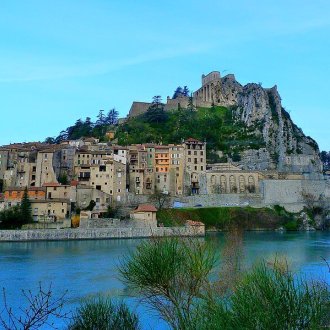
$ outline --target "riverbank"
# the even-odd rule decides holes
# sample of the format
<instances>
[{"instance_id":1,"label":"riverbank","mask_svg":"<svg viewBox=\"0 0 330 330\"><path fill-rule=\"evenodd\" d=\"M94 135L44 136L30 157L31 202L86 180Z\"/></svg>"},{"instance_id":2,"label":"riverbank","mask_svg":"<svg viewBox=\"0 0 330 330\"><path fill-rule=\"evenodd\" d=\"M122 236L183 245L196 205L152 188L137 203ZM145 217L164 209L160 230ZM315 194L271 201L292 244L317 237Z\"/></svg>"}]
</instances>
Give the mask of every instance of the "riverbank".
<instances>
[{"instance_id":1,"label":"riverbank","mask_svg":"<svg viewBox=\"0 0 330 330\"><path fill-rule=\"evenodd\" d=\"M159 227L151 228L153 227L127 228L89 228L51 229L23 230L0 230L0 242L31 241L45 241L68 240L87 240L110 239L135 238L161 237L174 236L195 236L197 237L205 235L205 226L185 226L183 227Z\"/></svg>"},{"instance_id":2,"label":"riverbank","mask_svg":"<svg viewBox=\"0 0 330 330\"><path fill-rule=\"evenodd\" d=\"M233 227L240 228L244 230L285 230L289 231L306 230L315 230L316 221L306 212L293 213L286 211L282 206L274 206L273 208L263 207L264 208L242 207L204 207L169 209L163 209L157 212L157 216L158 222L170 227L175 226L182 226L188 220L198 221L204 223L206 230L225 231L229 230Z\"/></svg>"}]
</instances>

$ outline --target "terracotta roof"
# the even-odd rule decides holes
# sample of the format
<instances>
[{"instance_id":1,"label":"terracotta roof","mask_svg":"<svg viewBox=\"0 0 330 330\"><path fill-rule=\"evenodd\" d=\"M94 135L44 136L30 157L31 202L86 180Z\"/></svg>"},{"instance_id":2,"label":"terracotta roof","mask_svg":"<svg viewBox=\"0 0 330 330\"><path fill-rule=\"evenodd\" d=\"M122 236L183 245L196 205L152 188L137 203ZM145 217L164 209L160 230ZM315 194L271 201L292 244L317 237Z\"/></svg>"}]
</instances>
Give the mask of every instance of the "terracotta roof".
<instances>
[{"instance_id":1,"label":"terracotta roof","mask_svg":"<svg viewBox=\"0 0 330 330\"><path fill-rule=\"evenodd\" d=\"M48 182L50 183L45 183L41 186L46 187L56 187L61 186L61 184L56 182Z\"/></svg>"},{"instance_id":2,"label":"terracotta roof","mask_svg":"<svg viewBox=\"0 0 330 330\"><path fill-rule=\"evenodd\" d=\"M186 142L196 142L200 143L202 142L198 140L193 138L188 138L188 139L184 141Z\"/></svg>"},{"instance_id":3,"label":"terracotta roof","mask_svg":"<svg viewBox=\"0 0 330 330\"><path fill-rule=\"evenodd\" d=\"M142 212L157 212L157 211L156 207L150 204L140 204L133 212L133 213Z\"/></svg>"},{"instance_id":4,"label":"terracotta roof","mask_svg":"<svg viewBox=\"0 0 330 330\"><path fill-rule=\"evenodd\" d=\"M204 226L204 223L198 221L188 220L186 222L186 226Z\"/></svg>"},{"instance_id":5,"label":"terracotta roof","mask_svg":"<svg viewBox=\"0 0 330 330\"><path fill-rule=\"evenodd\" d=\"M4 190L6 191L24 191L25 189L25 187L9 187ZM45 188L41 187L37 187L33 186L32 187L28 187L28 191L45 191Z\"/></svg>"}]
</instances>

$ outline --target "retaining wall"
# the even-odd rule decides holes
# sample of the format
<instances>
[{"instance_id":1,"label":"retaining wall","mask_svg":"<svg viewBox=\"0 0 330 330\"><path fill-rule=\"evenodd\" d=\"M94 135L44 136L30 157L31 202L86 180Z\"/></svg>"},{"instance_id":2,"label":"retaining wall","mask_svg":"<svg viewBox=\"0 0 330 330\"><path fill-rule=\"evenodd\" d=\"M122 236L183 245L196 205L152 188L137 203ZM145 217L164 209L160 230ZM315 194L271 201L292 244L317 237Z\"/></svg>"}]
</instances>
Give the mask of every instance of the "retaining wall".
<instances>
[{"instance_id":1,"label":"retaining wall","mask_svg":"<svg viewBox=\"0 0 330 330\"><path fill-rule=\"evenodd\" d=\"M156 237L175 236L205 236L205 226L187 226L185 227L168 227L146 228L99 228L83 229L79 228L75 229L62 229L58 230L54 229L34 230L0 230L0 241L27 241L50 240L69 240L92 239L103 239L136 238Z\"/></svg>"}]
</instances>

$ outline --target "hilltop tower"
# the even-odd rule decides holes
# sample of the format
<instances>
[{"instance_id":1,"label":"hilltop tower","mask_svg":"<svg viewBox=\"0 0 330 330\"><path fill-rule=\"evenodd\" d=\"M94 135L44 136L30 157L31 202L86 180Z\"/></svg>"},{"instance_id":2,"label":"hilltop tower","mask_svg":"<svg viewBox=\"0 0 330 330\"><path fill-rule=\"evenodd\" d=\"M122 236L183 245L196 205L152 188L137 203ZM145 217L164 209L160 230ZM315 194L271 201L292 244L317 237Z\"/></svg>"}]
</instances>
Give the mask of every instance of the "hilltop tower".
<instances>
[{"instance_id":1,"label":"hilltop tower","mask_svg":"<svg viewBox=\"0 0 330 330\"><path fill-rule=\"evenodd\" d=\"M219 94L219 92L221 84L221 79L220 72L218 71L213 71L206 75L202 74L202 87L197 90L197 91L193 93L194 100L197 106L204 106L208 107L214 104L220 103Z\"/></svg>"}]
</instances>

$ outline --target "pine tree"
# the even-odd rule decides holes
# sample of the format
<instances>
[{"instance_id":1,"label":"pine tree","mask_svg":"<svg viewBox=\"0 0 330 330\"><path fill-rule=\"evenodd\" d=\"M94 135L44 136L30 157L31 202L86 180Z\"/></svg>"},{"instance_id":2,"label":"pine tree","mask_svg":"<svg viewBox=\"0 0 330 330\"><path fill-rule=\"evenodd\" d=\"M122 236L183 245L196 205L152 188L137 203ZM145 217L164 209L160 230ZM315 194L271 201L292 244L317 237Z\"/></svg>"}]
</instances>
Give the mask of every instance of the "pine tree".
<instances>
[{"instance_id":1,"label":"pine tree","mask_svg":"<svg viewBox=\"0 0 330 330\"><path fill-rule=\"evenodd\" d=\"M21 223L28 223L33 222L32 214L32 210L31 203L28 196L28 191L27 186L24 191L23 197L20 206Z\"/></svg>"},{"instance_id":2,"label":"pine tree","mask_svg":"<svg viewBox=\"0 0 330 330\"><path fill-rule=\"evenodd\" d=\"M182 92L183 96L188 97L189 97L190 92L188 87L186 86L185 85Z\"/></svg>"}]
</instances>

